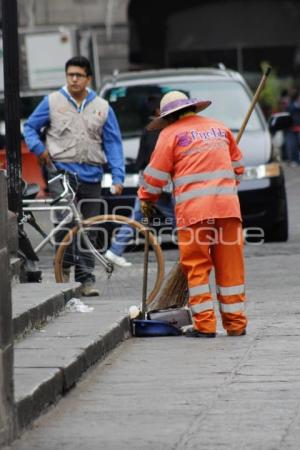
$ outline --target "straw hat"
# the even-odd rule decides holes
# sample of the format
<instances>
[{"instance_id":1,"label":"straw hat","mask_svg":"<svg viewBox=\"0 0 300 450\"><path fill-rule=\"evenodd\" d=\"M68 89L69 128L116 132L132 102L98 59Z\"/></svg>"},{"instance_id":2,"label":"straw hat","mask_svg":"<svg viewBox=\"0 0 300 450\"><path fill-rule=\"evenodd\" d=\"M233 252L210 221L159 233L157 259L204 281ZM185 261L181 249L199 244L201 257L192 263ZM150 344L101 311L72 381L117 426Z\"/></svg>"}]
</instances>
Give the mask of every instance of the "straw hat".
<instances>
[{"instance_id":1,"label":"straw hat","mask_svg":"<svg viewBox=\"0 0 300 450\"><path fill-rule=\"evenodd\" d=\"M197 99L193 98L191 99L186 96L183 92L177 91L170 91L162 97L160 104L160 117L164 117L174 112L187 107L192 106L196 106L196 112L202 111L210 105L212 101L201 101Z\"/></svg>"},{"instance_id":2,"label":"straw hat","mask_svg":"<svg viewBox=\"0 0 300 450\"><path fill-rule=\"evenodd\" d=\"M207 108L211 103L211 101L201 101L195 98L188 98L183 92L177 91L170 91L162 97L160 104L160 116L156 119L151 122L149 129L164 127L166 125L165 117L173 113L182 109L187 108L191 106L195 106L195 111L199 112Z\"/></svg>"}]
</instances>

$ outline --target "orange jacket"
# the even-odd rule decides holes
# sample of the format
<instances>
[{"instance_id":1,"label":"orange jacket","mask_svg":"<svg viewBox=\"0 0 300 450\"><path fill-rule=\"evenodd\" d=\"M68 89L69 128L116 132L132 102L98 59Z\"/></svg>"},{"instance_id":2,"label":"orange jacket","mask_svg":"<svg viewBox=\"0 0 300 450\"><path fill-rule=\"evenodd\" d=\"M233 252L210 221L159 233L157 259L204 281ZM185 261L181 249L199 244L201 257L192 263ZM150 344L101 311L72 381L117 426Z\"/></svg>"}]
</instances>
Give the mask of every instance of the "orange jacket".
<instances>
[{"instance_id":1,"label":"orange jacket","mask_svg":"<svg viewBox=\"0 0 300 450\"><path fill-rule=\"evenodd\" d=\"M138 192L138 196L142 200L156 201L161 193L163 188L171 178L173 182L173 191L175 198L175 206L177 226L181 228L200 221L217 218L235 217L241 219L240 205L237 193L237 185L244 170L241 153L230 130L222 123L216 120L193 114L184 116L174 123L168 126L161 132L151 159L144 172L144 181Z\"/></svg>"}]
</instances>

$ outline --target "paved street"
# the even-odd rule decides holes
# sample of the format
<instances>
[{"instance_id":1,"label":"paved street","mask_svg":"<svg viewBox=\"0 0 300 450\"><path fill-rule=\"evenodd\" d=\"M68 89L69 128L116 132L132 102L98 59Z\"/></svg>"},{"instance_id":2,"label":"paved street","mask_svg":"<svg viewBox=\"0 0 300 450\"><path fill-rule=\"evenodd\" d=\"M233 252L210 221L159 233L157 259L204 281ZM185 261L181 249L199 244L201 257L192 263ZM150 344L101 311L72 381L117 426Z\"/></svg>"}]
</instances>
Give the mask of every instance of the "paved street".
<instances>
[{"instance_id":1,"label":"paved street","mask_svg":"<svg viewBox=\"0 0 300 450\"><path fill-rule=\"evenodd\" d=\"M60 449L75 450L84 448L88 450L180 450L184 449L229 450L277 450L298 449L300 440L300 315L299 275L300 259L300 168L286 168L290 223L290 241L285 243L246 246L246 265L249 327L247 336L239 338L227 337L219 323L218 338L206 341L181 337L147 338L132 338L122 343L103 361L88 371L74 389L36 421L32 429L25 432L22 437L11 446L11 450L49 450ZM166 250L166 258L173 261L176 257L176 250Z\"/></svg>"}]
</instances>

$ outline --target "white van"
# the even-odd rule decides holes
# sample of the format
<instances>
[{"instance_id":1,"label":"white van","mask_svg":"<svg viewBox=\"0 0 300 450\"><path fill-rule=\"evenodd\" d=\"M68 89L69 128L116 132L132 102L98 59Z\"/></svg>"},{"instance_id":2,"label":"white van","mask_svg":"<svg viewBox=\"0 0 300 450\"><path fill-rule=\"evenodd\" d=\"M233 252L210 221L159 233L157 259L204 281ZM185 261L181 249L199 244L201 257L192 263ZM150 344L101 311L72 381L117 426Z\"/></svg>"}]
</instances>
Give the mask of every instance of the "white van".
<instances>
[{"instance_id":1,"label":"white van","mask_svg":"<svg viewBox=\"0 0 300 450\"><path fill-rule=\"evenodd\" d=\"M99 94L107 99L117 115L121 129L126 159L127 174L123 199L115 199L124 204L132 204L136 192L138 180L134 164L136 158L142 130L149 120L146 108L147 99L153 95L162 95L171 90L179 90L184 92L190 97L213 101L212 105L200 114L216 118L224 122L236 135L240 129L252 99L252 94L243 77L237 72L225 69L201 68L189 68L185 69L167 69L124 73L116 74L104 80ZM286 192L283 171L274 148L269 127L258 104L254 110L245 130L239 145L244 154L246 169L244 177L239 187L239 191L244 227L259 228L264 234L265 241L286 241L288 237L288 218ZM272 129L273 133L284 124L278 120L272 120Z\"/></svg>"}]
</instances>

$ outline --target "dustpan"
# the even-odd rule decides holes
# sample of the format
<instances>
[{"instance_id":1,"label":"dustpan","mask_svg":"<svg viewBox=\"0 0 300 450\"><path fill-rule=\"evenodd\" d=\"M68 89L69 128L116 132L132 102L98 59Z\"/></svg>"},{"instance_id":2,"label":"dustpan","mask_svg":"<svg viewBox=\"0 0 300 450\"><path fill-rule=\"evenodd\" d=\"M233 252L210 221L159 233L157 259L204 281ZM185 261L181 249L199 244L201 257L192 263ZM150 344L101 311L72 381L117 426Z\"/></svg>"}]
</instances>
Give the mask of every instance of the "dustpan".
<instances>
[{"instance_id":1,"label":"dustpan","mask_svg":"<svg viewBox=\"0 0 300 450\"><path fill-rule=\"evenodd\" d=\"M176 336L181 335L181 331L179 329L167 322L162 320L147 320L147 307L146 303L147 295L148 264L149 250L149 231L148 227L145 231L145 238L144 261L143 286L141 319L136 319L132 320L132 332L134 336L139 337L148 337L171 336Z\"/></svg>"},{"instance_id":2,"label":"dustpan","mask_svg":"<svg viewBox=\"0 0 300 450\"><path fill-rule=\"evenodd\" d=\"M177 336L182 334L180 330L167 322L163 321L156 320L138 319L134 319L132 322L133 335L137 337L148 337L171 336Z\"/></svg>"}]
</instances>

